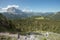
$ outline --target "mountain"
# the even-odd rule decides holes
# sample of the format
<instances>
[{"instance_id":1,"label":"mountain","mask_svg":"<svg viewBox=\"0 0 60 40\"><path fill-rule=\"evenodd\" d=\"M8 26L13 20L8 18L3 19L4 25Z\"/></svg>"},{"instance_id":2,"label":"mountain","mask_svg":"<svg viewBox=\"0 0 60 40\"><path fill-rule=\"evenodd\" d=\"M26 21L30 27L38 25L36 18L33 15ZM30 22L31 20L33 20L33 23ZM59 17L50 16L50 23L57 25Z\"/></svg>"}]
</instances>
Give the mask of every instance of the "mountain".
<instances>
[{"instance_id":1,"label":"mountain","mask_svg":"<svg viewBox=\"0 0 60 40\"><path fill-rule=\"evenodd\" d=\"M7 12L13 14L18 14L22 15L22 11L14 7L11 7L7 9Z\"/></svg>"},{"instance_id":2,"label":"mountain","mask_svg":"<svg viewBox=\"0 0 60 40\"><path fill-rule=\"evenodd\" d=\"M10 7L6 9L6 12L1 13L6 16L6 17L10 19L14 19L25 18L33 16L39 16L48 17L54 14L53 12L48 12L44 13L40 12L24 12L21 10L17 8L13 7Z\"/></svg>"},{"instance_id":3,"label":"mountain","mask_svg":"<svg viewBox=\"0 0 60 40\"><path fill-rule=\"evenodd\" d=\"M55 14L50 17L54 20L60 20L60 12L56 12Z\"/></svg>"},{"instance_id":4,"label":"mountain","mask_svg":"<svg viewBox=\"0 0 60 40\"><path fill-rule=\"evenodd\" d=\"M6 12L3 12L3 16L4 14L7 18L11 19L22 18L27 17L26 13L25 13L18 9L14 7L11 7L7 9Z\"/></svg>"}]
</instances>

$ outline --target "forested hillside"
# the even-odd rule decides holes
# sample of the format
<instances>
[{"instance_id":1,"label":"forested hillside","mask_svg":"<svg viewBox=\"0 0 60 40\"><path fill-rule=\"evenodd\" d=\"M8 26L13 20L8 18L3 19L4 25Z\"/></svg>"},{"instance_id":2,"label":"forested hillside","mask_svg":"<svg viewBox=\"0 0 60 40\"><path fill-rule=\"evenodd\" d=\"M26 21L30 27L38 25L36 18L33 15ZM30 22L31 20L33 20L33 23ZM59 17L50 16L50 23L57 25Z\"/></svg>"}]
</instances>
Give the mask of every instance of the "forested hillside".
<instances>
[{"instance_id":1,"label":"forested hillside","mask_svg":"<svg viewBox=\"0 0 60 40\"><path fill-rule=\"evenodd\" d=\"M5 16L0 13L0 32L10 32L14 31L15 32L16 31L15 24L13 24L12 20L8 20Z\"/></svg>"},{"instance_id":2,"label":"forested hillside","mask_svg":"<svg viewBox=\"0 0 60 40\"><path fill-rule=\"evenodd\" d=\"M20 19L14 19L10 20L5 17L4 15L0 14L0 32L13 32L11 33L15 32L19 32L24 33L29 32L33 32L40 31L38 32L43 31L47 31L51 32L60 33L60 21L56 20L52 20L42 19L34 19L34 16L33 18L31 17L32 18Z\"/></svg>"},{"instance_id":3,"label":"forested hillside","mask_svg":"<svg viewBox=\"0 0 60 40\"><path fill-rule=\"evenodd\" d=\"M14 22L16 25L17 29L19 29L19 31L24 32L33 32L36 31L34 32L38 31L40 32L41 31L48 31L58 33L60 33L60 21L48 20L45 19L43 20L31 19L19 19L21 20L17 20Z\"/></svg>"}]
</instances>

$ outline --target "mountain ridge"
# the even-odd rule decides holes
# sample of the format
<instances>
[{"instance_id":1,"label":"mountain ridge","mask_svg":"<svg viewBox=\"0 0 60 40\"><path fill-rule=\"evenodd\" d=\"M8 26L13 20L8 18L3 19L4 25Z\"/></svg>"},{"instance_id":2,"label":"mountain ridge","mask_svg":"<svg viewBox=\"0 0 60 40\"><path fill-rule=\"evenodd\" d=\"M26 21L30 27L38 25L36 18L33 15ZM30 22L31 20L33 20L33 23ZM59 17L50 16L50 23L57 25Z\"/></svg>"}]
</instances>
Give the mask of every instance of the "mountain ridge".
<instances>
[{"instance_id":1,"label":"mountain ridge","mask_svg":"<svg viewBox=\"0 0 60 40\"><path fill-rule=\"evenodd\" d=\"M57 14L59 17L60 13L59 16L58 13L57 11L57 13L51 12L41 13L43 12L23 12L23 11L19 9L14 7L9 7L11 8L6 9L6 12L2 12L2 14L6 16L6 17L12 19L10 18L15 19L19 18L17 19L22 18L26 18L34 16L41 16L53 19L57 18L57 16L56 16ZM59 18L58 17L58 19L59 19Z\"/></svg>"}]
</instances>

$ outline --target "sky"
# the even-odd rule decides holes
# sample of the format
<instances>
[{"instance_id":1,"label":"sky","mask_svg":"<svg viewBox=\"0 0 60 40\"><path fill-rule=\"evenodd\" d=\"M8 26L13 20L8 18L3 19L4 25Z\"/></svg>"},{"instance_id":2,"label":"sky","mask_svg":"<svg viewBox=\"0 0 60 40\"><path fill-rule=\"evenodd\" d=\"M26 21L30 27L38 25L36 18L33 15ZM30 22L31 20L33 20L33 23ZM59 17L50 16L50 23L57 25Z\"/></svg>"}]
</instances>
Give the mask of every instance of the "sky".
<instances>
[{"instance_id":1,"label":"sky","mask_svg":"<svg viewBox=\"0 0 60 40\"><path fill-rule=\"evenodd\" d=\"M19 9L24 10L22 11L27 11L40 12L56 12L60 11L60 0L0 0L0 8L2 8L14 6L19 7Z\"/></svg>"}]
</instances>

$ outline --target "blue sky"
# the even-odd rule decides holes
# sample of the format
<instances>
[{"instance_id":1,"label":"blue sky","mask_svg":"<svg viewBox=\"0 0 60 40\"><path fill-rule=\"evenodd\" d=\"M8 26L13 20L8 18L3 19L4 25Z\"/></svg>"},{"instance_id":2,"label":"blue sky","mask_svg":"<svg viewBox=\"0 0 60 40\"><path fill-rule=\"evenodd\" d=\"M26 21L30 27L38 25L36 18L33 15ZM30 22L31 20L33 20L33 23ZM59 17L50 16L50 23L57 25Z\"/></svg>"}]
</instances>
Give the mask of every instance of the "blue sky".
<instances>
[{"instance_id":1,"label":"blue sky","mask_svg":"<svg viewBox=\"0 0 60 40\"><path fill-rule=\"evenodd\" d=\"M0 0L0 8L7 7L9 5L18 5L19 7L19 9L24 10L24 9L29 10L31 10L35 12L55 12L60 11L60 0Z\"/></svg>"}]
</instances>

